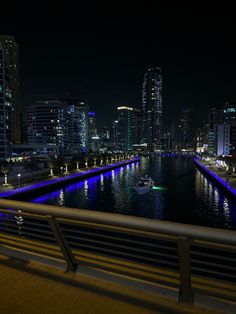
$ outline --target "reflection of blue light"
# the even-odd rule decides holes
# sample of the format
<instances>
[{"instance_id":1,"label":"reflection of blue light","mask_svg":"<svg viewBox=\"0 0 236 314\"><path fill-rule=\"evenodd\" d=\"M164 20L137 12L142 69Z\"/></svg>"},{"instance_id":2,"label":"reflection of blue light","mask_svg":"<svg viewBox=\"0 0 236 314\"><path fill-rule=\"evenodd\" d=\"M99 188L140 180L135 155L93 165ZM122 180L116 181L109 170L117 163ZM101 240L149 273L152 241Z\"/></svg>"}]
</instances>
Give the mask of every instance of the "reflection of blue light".
<instances>
[{"instance_id":1,"label":"reflection of blue light","mask_svg":"<svg viewBox=\"0 0 236 314\"><path fill-rule=\"evenodd\" d=\"M55 197L55 199L59 198L61 189L54 191L50 193L44 195L36 198L33 200L31 201L34 203L44 203L48 200L50 199L54 199Z\"/></svg>"},{"instance_id":2,"label":"reflection of blue light","mask_svg":"<svg viewBox=\"0 0 236 314\"><path fill-rule=\"evenodd\" d=\"M88 116L91 117L95 117L95 112L88 112Z\"/></svg>"},{"instance_id":3,"label":"reflection of blue light","mask_svg":"<svg viewBox=\"0 0 236 314\"><path fill-rule=\"evenodd\" d=\"M8 197L19 194L29 191L33 191L33 190L41 188L41 187L52 186L56 184L66 182L72 179L76 179L76 178L80 179L84 179L84 176L92 176L100 172L100 171L104 172L109 171L116 167L116 168L122 166L127 164L125 163L139 162L141 158L137 157L136 158L122 162L117 162L110 165L102 166L104 167L99 167L83 172L70 174L65 176L34 184L24 187L18 188L14 190L10 190L6 192L0 193L0 198Z\"/></svg>"},{"instance_id":4,"label":"reflection of blue light","mask_svg":"<svg viewBox=\"0 0 236 314\"><path fill-rule=\"evenodd\" d=\"M203 165L198 161L196 160L198 159L194 159L194 162L208 174L216 181L222 185L224 189L226 189L229 193L230 191L231 195L236 196L236 190L233 188L228 184L221 178L217 175L209 170L208 168Z\"/></svg>"},{"instance_id":5,"label":"reflection of blue light","mask_svg":"<svg viewBox=\"0 0 236 314\"><path fill-rule=\"evenodd\" d=\"M86 193L92 208L96 207L97 200L98 198L97 194L98 188L97 190L98 184L101 188L103 184L104 185L106 179L112 178L112 174L113 172L115 176L116 175L120 173L120 168L116 168L108 172L88 178L86 178L88 191ZM32 199L30 199L31 202L36 203L46 203L51 200L60 199L60 195L61 189L60 187L58 190L48 193L36 198ZM84 181L79 181L77 182L64 187L64 192L66 192L65 197L71 193L77 190L85 189L86 188L85 183ZM101 185L101 178L103 177L102 181L104 181Z\"/></svg>"},{"instance_id":6,"label":"reflection of blue light","mask_svg":"<svg viewBox=\"0 0 236 314\"><path fill-rule=\"evenodd\" d=\"M5 213L0 212L0 221L3 221L6 215Z\"/></svg>"},{"instance_id":7,"label":"reflection of blue light","mask_svg":"<svg viewBox=\"0 0 236 314\"><path fill-rule=\"evenodd\" d=\"M79 188L83 187L84 183L83 181L79 181L79 182L72 184L66 187L66 192L72 192L79 189Z\"/></svg>"}]
</instances>

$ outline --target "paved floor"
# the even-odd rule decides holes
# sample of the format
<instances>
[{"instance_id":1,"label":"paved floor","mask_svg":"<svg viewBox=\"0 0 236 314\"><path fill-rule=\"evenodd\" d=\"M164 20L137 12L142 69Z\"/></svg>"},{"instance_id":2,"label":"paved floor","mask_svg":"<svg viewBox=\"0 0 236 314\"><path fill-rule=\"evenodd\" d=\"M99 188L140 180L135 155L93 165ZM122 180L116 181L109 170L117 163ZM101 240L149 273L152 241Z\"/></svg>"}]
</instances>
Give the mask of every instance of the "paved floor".
<instances>
[{"instance_id":1,"label":"paved floor","mask_svg":"<svg viewBox=\"0 0 236 314\"><path fill-rule=\"evenodd\" d=\"M32 314L71 313L81 314L86 313L91 314L96 313L129 314L164 313L213 313L211 310L203 309L199 307L180 305L174 301L159 297L153 294L139 291L101 280L96 280L90 277L65 273L62 270L53 268L33 262L26 262L21 260L0 255L0 314L10 314L14 313L23 314L34 313Z\"/></svg>"}]
</instances>

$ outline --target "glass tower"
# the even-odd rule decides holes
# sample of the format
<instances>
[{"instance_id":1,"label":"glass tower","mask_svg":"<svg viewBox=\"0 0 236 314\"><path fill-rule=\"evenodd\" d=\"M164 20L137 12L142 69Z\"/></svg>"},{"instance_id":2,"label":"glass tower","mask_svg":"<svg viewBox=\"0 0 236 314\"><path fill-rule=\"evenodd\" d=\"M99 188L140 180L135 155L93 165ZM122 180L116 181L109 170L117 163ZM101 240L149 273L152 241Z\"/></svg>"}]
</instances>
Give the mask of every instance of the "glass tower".
<instances>
[{"instance_id":1,"label":"glass tower","mask_svg":"<svg viewBox=\"0 0 236 314\"><path fill-rule=\"evenodd\" d=\"M142 107L142 129L141 131L142 135L142 143L147 145L148 150L152 151L160 149L162 129L162 75L161 70L159 67L151 68L145 73L143 84Z\"/></svg>"},{"instance_id":2,"label":"glass tower","mask_svg":"<svg viewBox=\"0 0 236 314\"><path fill-rule=\"evenodd\" d=\"M13 114L12 99L12 94L11 90L10 77L8 65L6 61L4 48L0 40L0 160L5 160L11 156L12 138L12 118Z\"/></svg>"},{"instance_id":3,"label":"glass tower","mask_svg":"<svg viewBox=\"0 0 236 314\"><path fill-rule=\"evenodd\" d=\"M118 138L119 142L118 143L119 148L123 151L128 151L133 149L133 145L135 144L139 144L139 131L138 133L139 127L138 129L139 124L140 110L132 107L125 106L121 106L117 108L118 112Z\"/></svg>"},{"instance_id":4,"label":"glass tower","mask_svg":"<svg viewBox=\"0 0 236 314\"><path fill-rule=\"evenodd\" d=\"M0 35L0 41L2 44L2 48L4 52L5 58L5 62L9 72L9 80L11 92L11 99L13 111L12 116L12 139L13 143L19 144L21 141L20 114L19 91L19 51L18 46L13 36L5 35Z\"/></svg>"}]
</instances>

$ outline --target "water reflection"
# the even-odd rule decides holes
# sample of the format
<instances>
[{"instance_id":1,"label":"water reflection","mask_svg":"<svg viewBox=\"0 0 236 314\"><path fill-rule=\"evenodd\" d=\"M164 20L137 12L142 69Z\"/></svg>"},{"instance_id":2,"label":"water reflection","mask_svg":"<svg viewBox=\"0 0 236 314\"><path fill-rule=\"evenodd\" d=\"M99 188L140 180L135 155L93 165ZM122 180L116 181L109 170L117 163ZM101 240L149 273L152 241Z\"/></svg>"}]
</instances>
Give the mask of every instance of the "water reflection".
<instances>
[{"instance_id":1,"label":"water reflection","mask_svg":"<svg viewBox=\"0 0 236 314\"><path fill-rule=\"evenodd\" d=\"M86 199L88 196L88 189L89 187L88 182L86 179L84 182L84 189Z\"/></svg>"},{"instance_id":2,"label":"water reflection","mask_svg":"<svg viewBox=\"0 0 236 314\"><path fill-rule=\"evenodd\" d=\"M205 178L201 172L197 171L196 174L196 193L198 205L195 212L198 220L201 219L201 224L206 225L218 227L231 228L235 228L236 223L235 219L231 217L236 209L235 204L232 200L227 198L222 191L212 184L212 182Z\"/></svg>"},{"instance_id":3,"label":"water reflection","mask_svg":"<svg viewBox=\"0 0 236 314\"><path fill-rule=\"evenodd\" d=\"M64 192L62 188L60 191L59 198L58 202L60 206L65 206Z\"/></svg>"},{"instance_id":4,"label":"water reflection","mask_svg":"<svg viewBox=\"0 0 236 314\"><path fill-rule=\"evenodd\" d=\"M164 220L203 225L236 229L236 207L234 202L226 197L223 192L216 187L197 170L195 168L192 161L175 158L142 158L141 163L137 163L116 169L81 182L76 183L31 200L31 201L41 203L57 204L61 206L84 208L95 210L107 211ZM135 186L140 177L147 174L151 176L155 182L166 189L160 190L153 190L149 193L144 195L136 195Z\"/></svg>"}]
</instances>

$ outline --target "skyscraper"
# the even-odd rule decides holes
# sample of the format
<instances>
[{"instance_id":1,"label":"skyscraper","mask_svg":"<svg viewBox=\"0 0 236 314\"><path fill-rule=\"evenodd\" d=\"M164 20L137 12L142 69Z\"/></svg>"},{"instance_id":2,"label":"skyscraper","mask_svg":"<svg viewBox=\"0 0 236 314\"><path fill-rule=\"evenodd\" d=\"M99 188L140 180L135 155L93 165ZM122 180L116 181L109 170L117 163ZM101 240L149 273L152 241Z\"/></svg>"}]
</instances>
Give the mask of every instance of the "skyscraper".
<instances>
[{"instance_id":1,"label":"skyscraper","mask_svg":"<svg viewBox=\"0 0 236 314\"><path fill-rule=\"evenodd\" d=\"M181 114L178 131L178 141L179 147L180 149L189 150L194 150L194 149L196 145L195 141L194 126L193 116L194 116L192 108L184 108L181 110Z\"/></svg>"},{"instance_id":2,"label":"skyscraper","mask_svg":"<svg viewBox=\"0 0 236 314\"><path fill-rule=\"evenodd\" d=\"M96 124L96 113L91 111L89 112L88 113L88 137L89 149L93 151L96 151L98 147L98 142L99 138L97 133Z\"/></svg>"},{"instance_id":3,"label":"skyscraper","mask_svg":"<svg viewBox=\"0 0 236 314\"><path fill-rule=\"evenodd\" d=\"M65 129L67 142L67 150L73 153L78 153L82 151L84 152L88 150L88 108L87 103L82 96L74 94L66 94L62 100L64 107L66 111L65 115L66 119Z\"/></svg>"},{"instance_id":4,"label":"skyscraper","mask_svg":"<svg viewBox=\"0 0 236 314\"><path fill-rule=\"evenodd\" d=\"M120 149L124 151L128 150L132 150L134 144L139 144L139 124L140 110L135 108L125 106L121 106L117 108L118 112L118 137L119 141L118 144Z\"/></svg>"},{"instance_id":5,"label":"skyscraper","mask_svg":"<svg viewBox=\"0 0 236 314\"><path fill-rule=\"evenodd\" d=\"M161 138L162 132L162 75L161 70L158 66L154 68L150 68L145 74L143 84L142 107L142 124L141 128L142 138L142 143L146 143L149 150L153 150L160 149Z\"/></svg>"},{"instance_id":6,"label":"skyscraper","mask_svg":"<svg viewBox=\"0 0 236 314\"><path fill-rule=\"evenodd\" d=\"M221 123L217 124L217 148L216 153L218 156L223 155L235 155L236 153L236 103L234 102L227 102L223 107L224 118L224 122L220 124Z\"/></svg>"},{"instance_id":7,"label":"skyscraper","mask_svg":"<svg viewBox=\"0 0 236 314\"><path fill-rule=\"evenodd\" d=\"M5 35L0 35L0 41L2 44L2 48L4 53L6 65L9 71L9 80L11 92L11 99L13 108L12 121L11 119L12 127L12 135L11 133L13 143L20 143L21 139L20 126L20 115L19 92L19 53L18 46L13 36Z\"/></svg>"},{"instance_id":8,"label":"skyscraper","mask_svg":"<svg viewBox=\"0 0 236 314\"><path fill-rule=\"evenodd\" d=\"M208 149L209 153L216 154L217 150L218 142L217 132L218 134L218 124L223 124L224 122L224 112L223 108L214 107L209 110L208 129Z\"/></svg>"},{"instance_id":9,"label":"skyscraper","mask_svg":"<svg viewBox=\"0 0 236 314\"><path fill-rule=\"evenodd\" d=\"M10 76L8 67L5 56L5 52L0 40L0 160L4 160L9 157L10 157L11 153L12 139L12 115L13 111L12 104L12 97L10 81Z\"/></svg>"}]
</instances>

